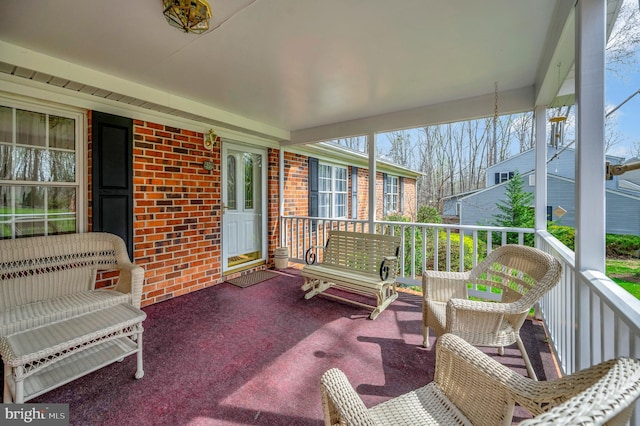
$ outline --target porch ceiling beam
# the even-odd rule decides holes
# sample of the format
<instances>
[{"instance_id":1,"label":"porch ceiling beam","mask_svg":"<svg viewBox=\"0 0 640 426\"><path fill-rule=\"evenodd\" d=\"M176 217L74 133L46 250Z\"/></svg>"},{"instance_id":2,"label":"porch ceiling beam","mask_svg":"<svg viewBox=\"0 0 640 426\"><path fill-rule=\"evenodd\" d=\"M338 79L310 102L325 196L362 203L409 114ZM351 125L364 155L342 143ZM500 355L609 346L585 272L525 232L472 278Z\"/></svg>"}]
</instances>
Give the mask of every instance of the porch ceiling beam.
<instances>
[{"instance_id":1,"label":"porch ceiling beam","mask_svg":"<svg viewBox=\"0 0 640 426\"><path fill-rule=\"evenodd\" d=\"M557 2L556 10L553 15L553 19L548 32L542 57L536 75L536 106L551 106L558 95L570 95L567 99L571 104L574 99L573 95L575 91L572 76L564 87L563 86L575 62L575 13L574 2Z\"/></svg>"},{"instance_id":2,"label":"porch ceiling beam","mask_svg":"<svg viewBox=\"0 0 640 426\"><path fill-rule=\"evenodd\" d=\"M56 58L10 44L0 40L0 50L2 54L2 61L15 66L24 68L74 82L142 100L155 104L209 118L218 122L225 124L234 129L246 129L251 132L275 140L289 139L290 131L282 129L235 114L209 105L204 104L157 89Z\"/></svg>"},{"instance_id":3,"label":"porch ceiling beam","mask_svg":"<svg viewBox=\"0 0 640 426\"><path fill-rule=\"evenodd\" d=\"M397 130L472 119L490 116L494 114L494 93L480 96L378 115L300 130L292 131L290 141L284 141L281 145L290 145L303 144L336 139ZM534 86L498 92L500 114L515 113L532 110L534 106Z\"/></svg>"}]
</instances>

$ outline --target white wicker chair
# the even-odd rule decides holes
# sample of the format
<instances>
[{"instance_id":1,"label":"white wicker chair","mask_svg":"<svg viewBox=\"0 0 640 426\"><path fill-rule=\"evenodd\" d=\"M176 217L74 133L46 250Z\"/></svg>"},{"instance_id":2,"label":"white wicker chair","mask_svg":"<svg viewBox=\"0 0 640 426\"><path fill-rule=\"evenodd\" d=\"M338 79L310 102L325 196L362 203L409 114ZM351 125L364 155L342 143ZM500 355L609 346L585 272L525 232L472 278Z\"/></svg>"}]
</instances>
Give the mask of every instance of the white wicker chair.
<instances>
[{"instance_id":1,"label":"white wicker chair","mask_svg":"<svg viewBox=\"0 0 640 426\"><path fill-rule=\"evenodd\" d=\"M536 380L536 376L519 334L520 329L530 310L541 297L558 283L561 273L561 265L555 258L540 250L530 247L515 245L506 245L496 249L470 271L458 272L424 271L423 276L423 322L424 346L429 347L429 327L433 328L436 335L451 333L458 335L473 345L499 347L499 353L503 354L503 347L516 343L522 354L529 376ZM491 287L500 291L496 294L500 299L500 304L490 300L469 300L469 285L473 287L482 286Z\"/></svg>"},{"instance_id":2,"label":"white wicker chair","mask_svg":"<svg viewBox=\"0 0 640 426\"><path fill-rule=\"evenodd\" d=\"M419 389L389 400L370 408L366 407L345 376L339 369L333 368L324 373L321 379L321 395L326 426L341 425L346 426L395 425L511 425L514 403L524 406L535 417L520 423L524 425L575 424L624 424L630 417L640 392L640 361L626 358L608 361L563 378L546 382L538 382L520 375L492 359L459 337L451 334L439 337L436 347L436 367L434 381Z\"/></svg>"}]
</instances>

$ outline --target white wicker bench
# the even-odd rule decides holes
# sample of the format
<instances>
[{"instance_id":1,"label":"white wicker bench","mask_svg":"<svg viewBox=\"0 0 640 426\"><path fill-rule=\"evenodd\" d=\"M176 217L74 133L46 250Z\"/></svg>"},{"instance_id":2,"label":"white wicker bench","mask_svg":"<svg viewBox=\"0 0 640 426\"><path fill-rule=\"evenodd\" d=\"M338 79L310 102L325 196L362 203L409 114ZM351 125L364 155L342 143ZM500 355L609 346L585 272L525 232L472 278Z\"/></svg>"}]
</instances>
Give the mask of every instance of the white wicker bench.
<instances>
[{"instance_id":1,"label":"white wicker bench","mask_svg":"<svg viewBox=\"0 0 640 426\"><path fill-rule=\"evenodd\" d=\"M305 281L302 288L306 293L304 298L309 299L321 293L326 296L360 306L374 309L369 318L373 320L397 298L396 279L398 264L398 256L401 242L400 237L364 233L341 231L330 231L326 245L310 248L305 255L306 264L301 271ZM357 294L376 298L376 306L343 297L339 295L324 292L332 287ZM320 248L322 252L322 263L316 263Z\"/></svg>"},{"instance_id":2,"label":"white wicker bench","mask_svg":"<svg viewBox=\"0 0 640 426\"><path fill-rule=\"evenodd\" d=\"M138 353L137 379L142 377L142 322L146 316L140 309L144 271L129 260L125 245L120 237L105 233L84 233L0 241L0 351L4 365L4 402L22 402L134 353ZM118 270L118 281L113 289L95 289L97 272Z\"/></svg>"}]
</instances>

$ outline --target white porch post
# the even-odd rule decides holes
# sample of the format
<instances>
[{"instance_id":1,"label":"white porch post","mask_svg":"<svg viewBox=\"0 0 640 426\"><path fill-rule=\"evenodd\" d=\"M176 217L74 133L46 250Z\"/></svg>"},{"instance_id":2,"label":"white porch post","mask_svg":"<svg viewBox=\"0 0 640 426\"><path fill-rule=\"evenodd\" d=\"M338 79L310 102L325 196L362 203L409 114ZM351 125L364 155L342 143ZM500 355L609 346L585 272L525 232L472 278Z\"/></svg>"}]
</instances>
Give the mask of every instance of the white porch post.
<instances>
[{"instance_id":1,"label":"white porch post","mask_svg":"<svg viewBox=\"0 0 640 426\"><path fill-rule=\"evenodd\" d=\"M280 238L279 247L282 247L286 245L285 232L283 224L284 224L283 218L284 214L284 150L282 146L280 146L279 153L279 210L280 234Z\"/></svg>"},{"instance_id":2,"label":"white porch post","mask_svg":"<svg viewBox=\"0 0 640 426\"><path fill-rule=\"evenodd\" d=\"M368 201L368 224L370 233L375 233L376 205L376 147L375 134L370 132L367 136L369 159L369 175L368 179L369 183L368 188L369 192Z\"/></svg>"},{"instance_id":3,"label":"white porch post","mask_svg":"<svg viewBox=\"0 0 640 426\"><path fill-rule=\"evenodd\" d=\"M576 7L576 85L577 114L576 135L576 266L579 271L587 269L604 272L605 248L605 172L604 135L604 73L606 2L602 0L579 0Z\"/></svg>"},{"instance_id":4,"label":"white porch post","mask_svg":"<svg viewBox=\"0 0 640 426\"><path fill-rule=\"evenodd\" d=\"M605 227L606 221L605 198L604 112L604 96L606 0L578 0L576 7L576 101L577 107L576 142L576 186L575 190L576 208L576 234L575 245L576 273L580 274L586 270L605 271ZM589 328L590 309L588 292L585 286L577 286L576 303L576 369L583 369L591 364L591 360L587 359L589 352Z\"/></svg>"},{"instance_id":5,"label":"white porch post","mask_svg":"<svg viewBox=\"0 0 640 426\"><path fill-rule=\"evenodd\" d=\"M546 130L546 106L539 106L535 108L535 136L536 134L535 148L535 231L543 231L547 229L547 217L546 213L547 201L547 169L546 165L547 155Z\"/></svg>"}]
</instances>

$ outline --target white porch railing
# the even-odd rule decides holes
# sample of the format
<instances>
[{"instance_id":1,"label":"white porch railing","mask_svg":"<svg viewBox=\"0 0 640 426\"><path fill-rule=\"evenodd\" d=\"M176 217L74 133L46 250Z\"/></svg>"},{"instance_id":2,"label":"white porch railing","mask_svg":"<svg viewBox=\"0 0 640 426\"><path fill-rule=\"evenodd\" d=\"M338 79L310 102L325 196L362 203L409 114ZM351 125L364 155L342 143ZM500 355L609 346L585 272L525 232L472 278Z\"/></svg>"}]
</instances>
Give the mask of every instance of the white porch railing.
<instances>
[{"instance_id":1,"label":"white porch railing","mask_svg":"<svg viewBox=\"0 0 640 426\"><path fill-rule=\"evenodd\" d=\"M640 301L599 271L575 271L575 253L546 231L536 233L535 246L557 258L562 263L563 271L560 283L541 300L536 313L544 321L550 342L563 374L569 374L605 360L623 356L640 359ZM425 269L462 270L474 265L491 250L497 233L498 237L497 245L505 245L509 236L517 236L518 244L523 244L526 235L534 233L531 229L516 229L493 227L375 221L376 232L402 235L403 240L401 258L402 269L398 283L420 286L421 271ZM305 252L312 246L325 244L328 230L337 229L369 232L368 221L324 219L301 217L280 217L281 244L289 248L290 261L304 263ZM630 424L640 426L640 401ZM471 237L472 249L465 248L464 239L459 236ZM445 253L439 255L437 247ZM431 253L427 258L421 253Z\"/></svg>"},{"instance_id":2,"label":"white porch railing","mask_svg":"<svg viewBox=\"0 0 640 426\"><path fill-rule=\"evenodd\" d=\"M375 221L376 233L402 236L402 249L400 255L400 264L405 266L400 271L398 282L405 285L420 286L422 271L426 269L437 270L467 270L476 265L479 259L483 259L494 246L507 244L510 238L520 244L524 244L526 235L533 235L534 230L526 228L508 228L488 226L476 226L424 223ZM315 218L303 216L284 216L280 218L281 246L289 248L289 262L305 263L305 254L310 247L325 245L329 230L346 230L360 232L370 232L368 221L362 220ZM465 237L471 238L471 247L465 244Z\"/></svg>"},{"instance_id":3,"label":"white porch railing","mask_svg":"<svg viewBox=\"0 0 640 426\"><path fill-rule=\"evenodd\" d=\"M561 282L541 300L539 313L545 322L551 344L563 373L569 374L608 359L620 357L640 358L640 301L599 271L576 271L574 253L547 232L539 232L537 236L537 247L551 254L562 262L563 270ZM631 424L636 426L640 425L640 402L637 402Z\"/></svg>"}]
</instances>

